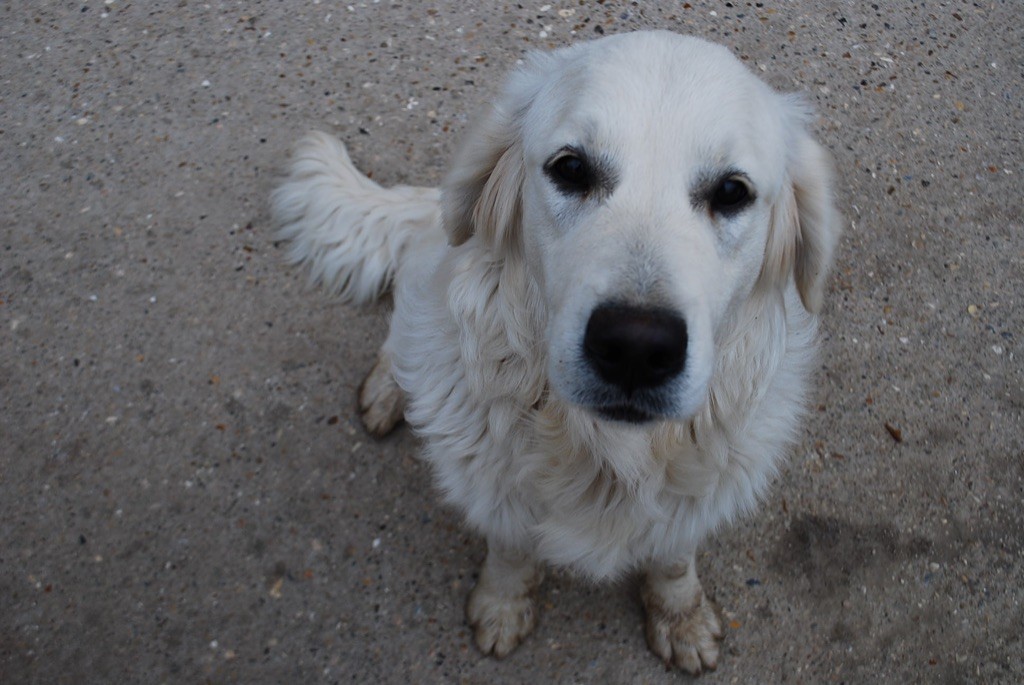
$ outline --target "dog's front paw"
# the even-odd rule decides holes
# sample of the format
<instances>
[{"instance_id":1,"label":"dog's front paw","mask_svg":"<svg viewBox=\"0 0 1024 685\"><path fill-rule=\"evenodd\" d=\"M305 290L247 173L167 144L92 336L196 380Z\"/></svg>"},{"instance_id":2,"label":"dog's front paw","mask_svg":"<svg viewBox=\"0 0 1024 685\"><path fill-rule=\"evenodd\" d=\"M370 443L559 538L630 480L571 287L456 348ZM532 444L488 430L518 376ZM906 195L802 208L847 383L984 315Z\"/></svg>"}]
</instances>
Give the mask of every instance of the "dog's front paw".
<instances>
[{"instance_id":1,"label":"dog's front paw","mask_svg":"<svg viewBox=\"0 0 1024 685\"><path fill-rule=\"evenodd\" d=\"M359 391L359 405L362 421L367 431L375 437L382 437L391 431L403 417L404 409L404 397L393 376L390 361L386 355L381 354L376 364L364 381Z\"/></svg>"},{"instance_id":2,"label":"dog's front paw","mask_svg":"<svg viewBox=\"0 0 1024 685\"><path fill-rule=\"evenodd\" d=\"M718 617L707 599L702 594L699 605L683 612L666 611L647 606L646 635L649 648L667 664L672 664L686 672L696 675L705 669L712 670L716 669L719 652L718 640L723 637Z\"/></svg>"},{"instance_id":3,"label":"dog's front paw","mask_svg":"<svg viewBox=\"0 0 1024 685\"><path fill-rule=\"evenodd\" d=\"M467 617L474 630L476 644L484 654L491 654L500 659L510 653L536 626L536 609L534 600L527 595L509 597L492 591L482 584L473 589L467 607Z\"/></svg>"},{"instance_id":4,"label":"dog's front paw","mask_svg":"<svg viewBox=\"0 0 1024 685\"><path fill-rule=\"evenodd\" d=\"M716 668L719 654L718 642L723 636L719 619L713 607L702 590L691 558L688 563L649 573L643 586L642 597L646 612L646 636L649 648L665 662L693 675Z\"/></svg>"}]
</instances>

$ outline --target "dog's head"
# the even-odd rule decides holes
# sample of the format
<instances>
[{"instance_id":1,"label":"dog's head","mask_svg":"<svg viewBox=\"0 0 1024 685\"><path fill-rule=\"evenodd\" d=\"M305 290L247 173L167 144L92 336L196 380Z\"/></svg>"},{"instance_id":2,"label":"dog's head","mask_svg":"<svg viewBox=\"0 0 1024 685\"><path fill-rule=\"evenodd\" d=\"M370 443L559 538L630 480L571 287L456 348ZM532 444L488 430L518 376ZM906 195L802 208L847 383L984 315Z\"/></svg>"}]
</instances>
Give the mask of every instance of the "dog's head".
<instances>
[{"instance_id":1,"label":"dog's head","mask_svg":"<svg viewBox=\"0 0 1024 685\"><path fill-rule=\"evenodd\" d=\"M826 153L806 132L807 113L796 99L771 91L722 46L666 32L645 32L615 36L532 57L512 77L471 134L444 184L443 219L452 245L478 239L498 254L521 258L545 295L548 374L553 392L606 418L636 422L689 417L704 401L714 363L716 341L739 305L751 297L778 294L795 285L804 306L814 313L820 306L825 276L839 231L830 193L830 164Z\"/></svg>"}]
</instances>

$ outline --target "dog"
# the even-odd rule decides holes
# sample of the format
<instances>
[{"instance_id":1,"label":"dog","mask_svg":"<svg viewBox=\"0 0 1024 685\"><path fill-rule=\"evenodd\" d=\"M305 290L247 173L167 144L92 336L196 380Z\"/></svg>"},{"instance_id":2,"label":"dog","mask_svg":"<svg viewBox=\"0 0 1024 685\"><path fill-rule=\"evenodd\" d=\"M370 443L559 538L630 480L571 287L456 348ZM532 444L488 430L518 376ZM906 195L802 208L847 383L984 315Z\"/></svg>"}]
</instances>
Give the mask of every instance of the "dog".
<instances>
[{"instance_id":1,"label":"dog","mask_svg":"<svg viewBox=\"0 0 1024 685\"><path fill-rule=\"evenodd\" d=\"M512 651L536 625L535 593L545 563L567 567L598 581L641 570L647 643L659 658L691 674L717 666L721 623L697 576L694 553L705 536L754 508L799 431L816 344L816 323L839 230L829 154L807 132L811 114L799 98L773 91L722 46L662 30L610 36L526 58L469 133L440 188L382 187L357 171L339 140L319 132L299 142L286 180L272 195L272 210L292 262L308 265L311 280L356 303L370 302L393 287L394 310L386 343L359 392L359 407L368 432L383 436L404 417L419 436L441 492L487 541L487 556L465 610L479 649L500 658Z\"/></svg>"}]
</instances>

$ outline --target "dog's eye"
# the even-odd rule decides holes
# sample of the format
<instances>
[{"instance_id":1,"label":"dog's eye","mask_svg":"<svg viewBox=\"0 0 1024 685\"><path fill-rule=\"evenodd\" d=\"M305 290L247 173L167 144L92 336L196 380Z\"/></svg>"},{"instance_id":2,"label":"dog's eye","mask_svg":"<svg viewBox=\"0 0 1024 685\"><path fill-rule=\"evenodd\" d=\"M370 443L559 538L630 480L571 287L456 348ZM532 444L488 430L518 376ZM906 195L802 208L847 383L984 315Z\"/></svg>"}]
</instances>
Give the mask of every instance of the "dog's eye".
<instances>
[{"instance_id":1,"label":"dog's eye","mask_svg":"<svg viewBox=\"0 0 1024 685\"><path fill-rule=\"evenodd\" d=\"M546 173L559 190L566 194L581 195L587 193L594 186L594 175L592 169L585 159L575 155L568 154L559 157L548 163L545 168Z\"/></svg>"},{"instance_id":2,"label":"dog's eye","mask_svg":"<svg viewBox=\"0 0 1024 685\"><path fill-rule=\"evenodd\" d=\"M711 211L717 214L730 215L739 211L751 203L754 198L746 183L736 177L728 177L721 180L711 193L709 201Z\"/></svg>"}]
</instances>

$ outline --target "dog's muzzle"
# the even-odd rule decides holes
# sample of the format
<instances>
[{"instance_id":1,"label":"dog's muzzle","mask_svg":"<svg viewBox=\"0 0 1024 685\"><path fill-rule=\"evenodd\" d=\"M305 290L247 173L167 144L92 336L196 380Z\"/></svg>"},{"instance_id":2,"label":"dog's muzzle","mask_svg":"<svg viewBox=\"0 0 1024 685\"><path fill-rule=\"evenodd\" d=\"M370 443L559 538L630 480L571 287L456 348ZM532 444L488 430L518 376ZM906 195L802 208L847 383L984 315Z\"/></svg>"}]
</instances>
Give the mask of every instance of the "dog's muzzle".
<instances>
[{"instance_id":1,"label":"dog's muzzle","mask_svg":"<svg viewBox=\"0 0 1024 685\"><path fill-rule=\"evenodd\" d=\"M600 379L610 386L611 396L594 408L600 414L611 419L638 422L650 420L663 411L660 389L684 372L688 340L686 323L677 313L668 310L647 308L611 303L598 306L591 313L583 340L583 356L587 363Z\"/></svg>"}]
</instances>

